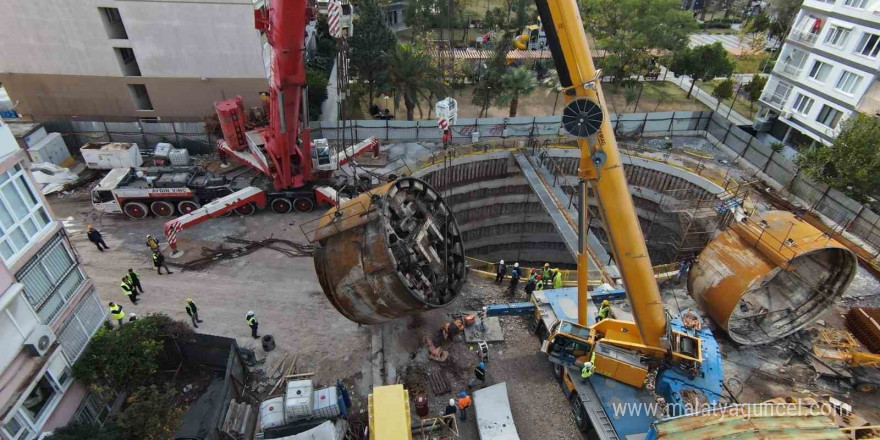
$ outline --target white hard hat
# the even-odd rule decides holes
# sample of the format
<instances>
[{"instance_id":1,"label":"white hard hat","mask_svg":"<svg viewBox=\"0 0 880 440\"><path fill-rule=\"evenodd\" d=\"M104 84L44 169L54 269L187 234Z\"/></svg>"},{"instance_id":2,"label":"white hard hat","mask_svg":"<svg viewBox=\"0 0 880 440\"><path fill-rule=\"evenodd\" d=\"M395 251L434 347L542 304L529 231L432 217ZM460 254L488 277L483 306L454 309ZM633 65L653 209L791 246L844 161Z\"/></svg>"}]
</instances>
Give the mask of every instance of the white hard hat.
<instances>
[{"instance_id":1,"label":"white hard hat","mask_svg":"<svg viewBox=\"0 0 880 440\"><path fill-rule=\"evenodd\" d=\"M517 268L519 267L518 262L514 264L514 267Z\"/></svg>"},{"instance_id":2,"label":"white hard hat","mask_svg":"<svg viewBox=\"0 0 880 440\"><path fill-rule=\"evenodd\" d=\"M455 406L455 401L454 399L450 399L449 401L449 405L451 406Z\"/></svg>"},{"instance_id":3,"label":"white hard hat","mask_svg":"<svg viewBox=\"0 0 880 440\"><path fill-rule=\"evenodd\" d=\"M254 315L256 314L252 311L248 311L247 314L248 316L253 315Z\"/></svg>"},{"instance_id":4,"label":"white hard hat","mask_svg":"<svg viewBox=\"0 0 880 440\"><path fill-rule=\"evenodd\" d=\"M504 264L504 260L500 260L500 264Z\"/></svg>"},{"instance_id":5,"label":"white hard hat","mask_svg":"<svg viewBox=\"0 0 880 440\"><path fill-rule=\"evenodd\" d=\"M584 367L588 369L594 368L593 367L593 363L588 361L589 362L585 362Z\"/></svg>"}]
</instances>

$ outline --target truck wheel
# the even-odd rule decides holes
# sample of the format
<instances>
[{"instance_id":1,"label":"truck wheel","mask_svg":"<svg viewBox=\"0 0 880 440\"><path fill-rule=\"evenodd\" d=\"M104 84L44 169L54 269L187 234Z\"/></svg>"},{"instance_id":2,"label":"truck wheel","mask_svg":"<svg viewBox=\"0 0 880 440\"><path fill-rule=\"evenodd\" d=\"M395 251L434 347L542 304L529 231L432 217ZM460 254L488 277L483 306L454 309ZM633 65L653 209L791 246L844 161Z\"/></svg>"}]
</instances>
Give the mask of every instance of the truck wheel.
<instances>
[{"instance_id":1,"label":"truck wheel","mask_svg":"<svg viewBox=\"0 0 880 440\"><path fill-rule=\"evenodd\" d=\"M591 426L589 419L581 399L577 393L572 393L570 400L572 414L574 417L576 425L579 431L586 432Z\"/></svg>"},{"instance_id":2,"label":"truck wheel","mask_svg":"<svg viewBox=\"0 0 880 440\"><path fill-rule=\"evenodd\" d=\"M553 367L553 372L552 372L554 377L557 381L559 384L563 383L564 371L564 367L561 365L553 363L551 363L552 369Z\"/></svg>"},{"instance_id":3,"label":"truck wheel","mask_svg":"<svg viewBox=\"0 0 880 440\"><path fill-rule=\"evenodd\" d=\"M125 204L123 208L124 212L131 218L136 219L141 219L145 218L148 214L148 210L146 205L142 203L138 202L130 202Z\"/></svg>"},{"instance_id":4,"label":"truck wheel","mask_svg":"<svg viewBox=\"0 0 880 440\"><path fill-rule=\"evenodd\" d=\"M271 207L273 211L279 214L286 214L291 212L293 206L290 200L286 198L276 198L271 203Z\"/></svg>"},{"instance_id":5,"label":"truck wheel","mask_svg":"<svg viewBox=\"0 0 880 440\"><path fill-rule=\"evenodd\" d=\"M855 389L859 392L865 393L869 393L873 392L877 390L877 384L867 382L864 382L856 384Z\"/></svg>"},{"instance_id":6,"label":"truck wheel","mask_svg":"<svg viewBox=\"0 0 880 440\"><path fill-rule=\"evenodd\" d=\"M255 213L256 209L255 205L253 203L249 203L236 208L235 207L234 211L241 216L249 216Z\"/></svg>"},{"instance_id":7,"label":"truck wheel","mask_svg":"<svg viewBox=\"0 0 880 440\"><path fill-rule=\"evenodd\" d=\"M540 323L536 332L537 337L538 337L541 342L545 341L550 336L548 331L546 327L543 323Z\"/></svg>"},{"instance_id":8,"label":"truck wheel","mask_svg":"<svg viewBox=\"0 0 880 440\"><path fill-rule=\"evenodd\" d=\"M156 201L151 204L150 208L152 213L158 217L169 217L173 215L175 211L174 207L170 203L162 201Z\"/></svg>"},{"instance_id":9,"label":"truck wheel","mask_svg":"<svg viewBox=\"0 0 880 440\"><path fill-rule=\"evenodd\" d=\"M188 214L199 208L200 206L196 201L192 200L185 200L179 202L177 206L178 209L181 214Z\"/></svg>"},{"instance_id":10,"label":"truck wheel","mask_svg":"<svg viewBox=\"0 0 880 440\"><path fill-rule=\"evenodd\" d=\"M295 209L299 212L303 213L307 213L312 211L314 207L314 202L310 199L303 197L299 197L294 200L293 204Z\"/></svg>"}]
</instances>

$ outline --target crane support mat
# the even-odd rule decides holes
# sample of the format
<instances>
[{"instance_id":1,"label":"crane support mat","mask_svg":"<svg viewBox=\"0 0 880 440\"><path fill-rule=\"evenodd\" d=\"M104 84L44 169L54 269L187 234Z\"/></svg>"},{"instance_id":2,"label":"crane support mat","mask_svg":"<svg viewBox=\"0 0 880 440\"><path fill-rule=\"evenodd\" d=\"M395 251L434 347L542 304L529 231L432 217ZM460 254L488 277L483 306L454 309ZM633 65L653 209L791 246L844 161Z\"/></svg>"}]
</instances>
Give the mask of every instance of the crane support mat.
<instances>
[{"instance_id":1,"label":"crane support mat","mask_svg":"<svg viewBox=\"0 0 880 440\"><path fill-rule=\"evenodd\" d=\"M477 318L475 324L470 326L465 327L464 336L466 343L476 343L481 341L490 342L499 342L504 341L503 331L498 317L483 317L482 322L486 331L480 329L481 318ZM465 314L470 314L477 315L476 311L466 311Z\"/></svg>"},{"instance_id":2,"label":"crane support mat","mask_svg":"<svg viewBox=\"0 0 880 440\"><path fill-rule=\"evenodd\" d=\"M502 382L476 391L474 397L476 416L480 440L519 440L509 403L508 394L506 383Z\"/></svg>"}]
</instances>

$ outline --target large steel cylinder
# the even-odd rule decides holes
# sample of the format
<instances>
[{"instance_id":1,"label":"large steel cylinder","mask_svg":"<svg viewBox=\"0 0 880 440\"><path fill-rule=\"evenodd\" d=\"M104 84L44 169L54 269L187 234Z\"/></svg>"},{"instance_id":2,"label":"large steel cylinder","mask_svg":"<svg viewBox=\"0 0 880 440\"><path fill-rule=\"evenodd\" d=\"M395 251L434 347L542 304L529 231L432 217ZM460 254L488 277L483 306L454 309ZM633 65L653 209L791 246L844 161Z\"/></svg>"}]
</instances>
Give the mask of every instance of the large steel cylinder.
<instances>
[{"instance_id":1,"label":"large steel cylinder","mask_svg":"<svg viewBox=\"0 0 880 440\"><path fill-rule=\"evenodd\" d=\"M374 324L448 305L457 297L466 279L464 244L452 211L437 191L421 180L414 178L402 178L356 197L333 210L321 219L315 236L316 246L314 261L319 281L327 297L337 310L352 321L364 324Z\"/></svg>"},{"instance_id":2,"label":"large steel cylinder","mask_svg":"<svg viewBox=\"0 0 880 440\"><path fill-rule=\"evenodd\" d=\"M737 342L746 345L763 344L787 336L811 322L822 313L846 290L857 270L857 259L854 253L790 212L770 211L749 217L733 224L710 242L691 267L688 278L688 291L701 308Z\"/></svg>"}]
</instances>

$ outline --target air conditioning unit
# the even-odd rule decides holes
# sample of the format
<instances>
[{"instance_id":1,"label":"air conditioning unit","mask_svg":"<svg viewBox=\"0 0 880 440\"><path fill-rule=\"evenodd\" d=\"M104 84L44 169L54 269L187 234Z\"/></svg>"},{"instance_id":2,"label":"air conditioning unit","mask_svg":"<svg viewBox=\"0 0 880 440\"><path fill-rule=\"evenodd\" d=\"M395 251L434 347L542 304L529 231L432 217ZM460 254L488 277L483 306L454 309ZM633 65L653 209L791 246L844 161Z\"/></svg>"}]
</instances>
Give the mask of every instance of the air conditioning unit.
<instances>
[{"instance_id":1,"label":"air conditioning unit","mask_svg":"<svg viewBox=\"0 0 880 440\"><path fill-rule=\"evenodd\" d=\"M24 347L32 356L41 356L45 355L56 340L56 336L49 326L45 325L40 325L35 328L24 342Z\"/></svg>"}]
</instances>

